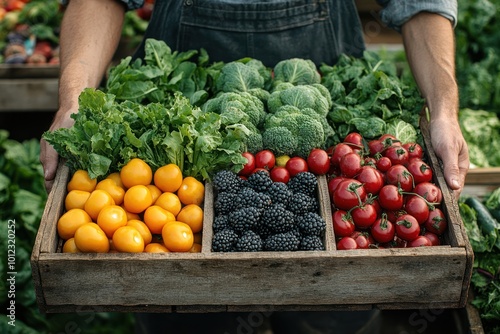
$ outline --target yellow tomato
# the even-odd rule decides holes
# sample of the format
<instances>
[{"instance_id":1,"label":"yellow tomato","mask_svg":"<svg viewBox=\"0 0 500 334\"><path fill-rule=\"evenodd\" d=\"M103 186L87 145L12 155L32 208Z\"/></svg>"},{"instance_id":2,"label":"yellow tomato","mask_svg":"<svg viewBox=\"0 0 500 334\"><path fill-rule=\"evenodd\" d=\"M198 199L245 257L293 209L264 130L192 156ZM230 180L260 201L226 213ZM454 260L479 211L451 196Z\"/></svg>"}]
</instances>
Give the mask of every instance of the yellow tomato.
<instances>
[{"instance_id":1,"label":"yellow tomato","mask_svg":"<svg viewBox=\"0 0 500 334\"><path fill-rule=\"evenodd\" d=\"M182 183L183 177L181 169L175 164L168 164L161 167L156 170L154 174L154 184L160 189L164 192L176 192Z\"/></svg>"},{"instance_id":2,"label":"yellow tomato","mask_svg":"<svg viewBox=\"0 0 500 334\"><path fill-rule=\"evenodd\" d=\"M114 232L112 240L114 248L119 252L138 253L143 252L145 247L143 238L140 233L137 229L131 226L124 226L119 228Z\"/></svg>"},{"instance_id":3,"label":"yellow tomato","mask_svg":"<svg viewBox=\"0 0 500 334\"><path fill-rule=\"evenodd\" d=\"M63 253L79 253L81 252L77 247L75 243L75 239L73 238L69 238L71 239L66 240L63 245L63 250L62 248Z\"/></svg>"},{"instance_id":4,"label":"yellow tomato","mask_svg":"<svg viewBox=\"0 0 500 334\"><path fill-rule=\"evenodd\" d=\"M182 204L179 198L175 193L169 192L163 192L158 198L155 202L154 204L159 206L169 211L175 216L180 212L182 205Z\"/></svg>"},{"instance_id":5,"label":"yellow tomato","mask_svg":"<svg viewBox=\"0 0 500 334\"><path fill-rule=\"evenodd\" d=\"M106 206L111 205L116 205L112 197L109 193L105 191L100 189L95 189L97 190L92 191L84 206L84 210L89 214L93 221L96 221L100 211Z\"/></svg>"},{"instance_id":6,"label":"yellow tomato","mask_svg":"<svg viewBox=\"0 0 500 334\"><path fill-rule=\"evenodd\" d=\"M153 202L153 204L162 193L162 191L156 186L152 184L148 185L147 186L151 193L152 194Z\"/></svg>"},{"instance_id":7,"label":"yellow tomato","mask_svg":"<svg viewBox=\"0 0 500 334\"><path fill-rule=\"evenodd\" d=\"M144 251L144 252L149 253L166 253L170 252L163 244L159 243L151 243L147 245L146 244Z\"/></svg>"},{"instance_id":8,"label":"yellow tomato","mask_svg":"<svg viewBox=\"0 0 500 334\"><path fill-rule=\"evenodd\" d=\"M67 210L58 220L57 226L58 234L63 240L67 240L73 237L77 229L84 224L92 221L91 217L87 212L83 210L78 208Z\"/></svg>"},{"instance_id":9,"label":"yellow tomato","mask_svg":"<svg viewBox=\"0 0 500 334\"><path fill-rule=\"evenodd\" d=\"M186 224L181 222L175 221L171 221L164 225L161 232L164 245L172 252L189 252L192 247L194 242L194 238L193 233L190 227Z\"/></svg>"},{"instance_id":10,"label":"yellow tomato","mask_svg":"<svg viewBox=\"0 0 500 334\"><path fill-rule=\"evenodd\" d=\"M109 205L101 209L97 218L97 223L102 229L106 234L108 238L112 238L115 231L120 227L127 225L128 220L126 211L120 206L116 205Z\"/></svg>"},{"instance_id":11,"label":"yellow tomato","mask_svg":"<svg viewBox=\"0 0 500 334\"><path fill-rule=\"evenodd\" d=\"M204 184L193 177L189 176L184 178L181 185L177 191L177 195L182 203L185 205L190 204L194 204L201 205L204 199Z\"/></svg>"},{"instance_id":12,"label":"yellow tomato","mask_svg":"<svg viewBox=\"0 0 500 334\"><path fill-rule=\"evenodd\" d=\"M116 184L118 186L122 188L125 188L122 182L120 177L120 173L118 172L114 172L110 174L105 178L113 180Z\"/></svg>"},{"instance_id":13,"label":"yellow tomato","mask_svg":"<svg viewBox=\"0 0 500 334\"><path fill-rule=\"evenodd\" d=\"M74 238L76 246L80 251L84 252L101 253L105 253L109 251L110 247L110 243L108 238L103 230L95 223L91 222L92 223L86 223L81 226L76 230Z\"/></svg>"},{"instance_id":14,"label":"yellow tomato","mask_svg":"<svg viewBox=\"0 0 500 334\"><path fill-rule=\"evenodd\" d=\"M76 190L76 189L68 192L65 198L65 209L68 210L75 208L85 209L84 208L85 204L90 195L90 192L82 190Z\"/></svg>"},{"instance_id":15,"label":"yellow tomato","mask_svg":"<svg viewBox=\"0 0 500 334\"><path fill-rule=\"evenodd\" d=\"M199 205L193 204L189 204L184 206L176 216L176 220L183 222L189 225L194 233L197 233L201 231L203 227L203 220L204 214L203 210Z\"/></svg>"},{"instance_id":16,"label":"yellow tomato","mask_svg":"<svg viewBox=\"0 0 500 334\"><path fill-rule=\"evenodd\" d=\"M123 184L125 188L130 188L136 185L145 185L151 184L153 176L152 170L150 166L143 160L138 158L134 158L124 165L120 171L120 177Z\"/></svg>"},{"instance_id":17,"label":"yellow tomato","mask_svg":"<svg viewBox=\"0 0 500 334\"><path fill-rule=\"evenodd\" d=\"M96 186L96 189L98 189L106 191L110 194L114 201L116 205L121 205L123 201L125 190L123 187L118 186L114 180L110 178L106 178L98 182Z\"/></svg>"},{"instance_id":18,"label":"yellow tomato","mask_svg":"<svg viewBox=\"0 0 500 334\"><path fill-rule=\"evenodd\" d=\"M201 253L202 245L198 243L193 243L193 245L189 251L191 253Z\"/></svg>"},{"instance_id":19,"label":"yellow tomato","mask_svg":"<svg viewBox=\"0 0 500 334\"><path fill-rule=\"evenodd\" d=\"M143 238L145 246L152 242L152 234L148 227L143 221L136 219L132 219L127 222L127 226L131 226L137 229Z\"/></svg>"},{"instance_id":20,"label":"yellow tomato","mask_svg":"<svg viewBox=\"0 0 500 334\"><path fill-rule=\"evenodd\" d=\"M152 205L145 210L143 219L145 224L147 225L152 234L161 234L163 226L168 222L175 221L175 217L172 213L165 209L161 207L156 205Z\"/></svg>"},{"instance_id":21,"label":"yellow tomato","mask_svg":"<svg viewBox=\"0 0 500 334\"><path fill-rule=\"evenodd\" d=\"M77 170L72 176L70 180L67 185L67 191L69 192L72 190L81 190L91 192L95 189L97 183L97 179L91 179L89 176L88 172L85 170Z\"/></svg>"},{"instance_id":22,"label":"yellow tomato","mask_svg":"<svg viewBox=\"0 0 500 334\"><path fill-rule=\"evenodd\" d=\"M147 209L147 208L153 204L153 199L150 189L144 185L135 185L126 190L124 197L124 208L128 211L132 213L140 213Z\"/></svg>"}]
</instances>

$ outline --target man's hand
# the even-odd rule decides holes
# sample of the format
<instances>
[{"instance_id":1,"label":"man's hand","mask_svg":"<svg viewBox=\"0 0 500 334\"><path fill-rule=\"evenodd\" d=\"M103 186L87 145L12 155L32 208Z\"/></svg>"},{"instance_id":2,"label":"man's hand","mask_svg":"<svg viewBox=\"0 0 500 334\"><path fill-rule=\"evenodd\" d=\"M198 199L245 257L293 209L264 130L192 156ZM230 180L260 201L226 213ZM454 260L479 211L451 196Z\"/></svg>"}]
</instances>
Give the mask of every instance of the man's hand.
<instances>
[{"instance_id":1,"label":"man's hand","mask_svg":"<svg viewBox=\"0 0 500 334\"><path fill-rule=\"evenodd\" d=\"M445 179L449 187L454 190L457 197L463 189L465 177L469 167L469 156L466 142L462 135L458 120L458 88L455 75L455 53L453 27L451 22L441 15L427 12L421 12L413 17L403 25L402 32L407 58L420 91L430 111L430 134L432 146L436 154L443 162Z\"/></svg>"},{"instance_id":2,"label":"man's hand","mask_svg":"<svg viewBox=\"0 0 500 334\"><path fill-rule=\"evenodd\" d=\"M43 167L44 172L45 186L48 193L51 191L55 178L59 160L58 154L52 146L47 142L43 139L41 139L40 144L40 161ZM49 130L49 131L53 131L59 128L69 128L74 124L74 120L68 117L62 119L59 121L54 121Z\"/></svg>"},{"instance_id":3,"label":"man's hand","mask_svg":"<svg viewBox=\"0 0 500 334\"><path fill-rule=\"evenodd\" d=\"M454 192L457 199L464 188L465 178L469 168L469 157L467 144L462 134L457 120L449 119L439 119L433 120L431 115L430 132L431 142L436 155L443 162L444 176L447 183Z\"/></svg>"}]
</instances>

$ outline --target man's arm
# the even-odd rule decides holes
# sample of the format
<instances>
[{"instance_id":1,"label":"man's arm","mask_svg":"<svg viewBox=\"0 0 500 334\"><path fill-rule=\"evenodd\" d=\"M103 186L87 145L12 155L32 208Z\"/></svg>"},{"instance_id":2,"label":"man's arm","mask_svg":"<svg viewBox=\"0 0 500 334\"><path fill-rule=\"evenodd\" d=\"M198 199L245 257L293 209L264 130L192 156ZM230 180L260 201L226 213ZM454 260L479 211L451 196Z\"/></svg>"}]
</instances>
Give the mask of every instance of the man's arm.
<instances>
[{"instance_id":1,"label":"man's arm","mask_svg":"<svg viewBox=\"0 0 500 334\"><path fill-rule=\"evenodd\" d=\"M73 122L69 115L78 111L78 98L83 89L89 87L98 87L117 47L120 38L124 18L125 6L120 2L113 0L70 0L66 9L61 26L60 45L59 109L54 118L50 131L59 128L72 126ZM50 191L56 172L58 161L58 156L55 150L46 142L42 139L40 159L44 169L46 188Z\"/></svg>"},{"instance_id":2,"label":"man's arm","mask_svg":"<svg viewBox=\"0 0 500 334\"><path fill-rule=\"evenodd\" d=\"M462 135L458 120L458 88L455 76L455 43L452 23L446 18L440 15L427 12L422 12L416 15L402 25L402 32L407 58L420 91L425 100L431 115L430 129L431 135L431 141L436 154L443 162L445 178L449 186L459 194L464 185L465 177L469 167L469 159L467 145Z\"/></svg>"}]
</instances>

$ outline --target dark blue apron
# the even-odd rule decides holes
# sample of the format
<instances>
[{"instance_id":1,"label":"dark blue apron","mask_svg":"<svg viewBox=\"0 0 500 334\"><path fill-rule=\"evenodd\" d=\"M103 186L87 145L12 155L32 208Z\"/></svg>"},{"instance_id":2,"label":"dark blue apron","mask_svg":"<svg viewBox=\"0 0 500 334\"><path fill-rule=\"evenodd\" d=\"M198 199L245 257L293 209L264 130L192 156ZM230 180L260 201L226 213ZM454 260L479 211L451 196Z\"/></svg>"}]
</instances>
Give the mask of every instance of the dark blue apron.
<instances>
[{"instance_id":1,"label":"dark blue apron","mask_svg":"<svg viewBox=\"0 0 500 334\"><path fill-rule=\"evenodd\" d=\"M163 40L174 50L181 51L206 49L211 60L228 62L245 57L260 59L266 66L273 66L280 60L296 57L310 59L318 65L322 63L334 64L341 53L357 56L361 55L365 47L363 39L362 29L355 5L353 0L207 0L190 0L178 1L156 0L155 7L145 38L153 38ZM143 57L143 44L138 48L137 57Z\"/></svg>"}]
</instances>

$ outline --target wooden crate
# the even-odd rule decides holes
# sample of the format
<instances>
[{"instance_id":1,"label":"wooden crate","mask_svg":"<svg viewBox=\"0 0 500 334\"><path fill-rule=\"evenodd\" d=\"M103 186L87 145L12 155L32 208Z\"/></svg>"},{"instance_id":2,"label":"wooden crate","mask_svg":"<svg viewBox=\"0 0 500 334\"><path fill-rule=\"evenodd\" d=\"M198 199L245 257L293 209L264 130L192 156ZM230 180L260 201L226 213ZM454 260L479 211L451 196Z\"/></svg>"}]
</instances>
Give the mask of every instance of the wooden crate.
<instances>
[{"instance_id":1,"label":"wooden crate","mask_svg":"<svg viewBox=\"0 0 500 334\"><path fill-rule=\"evenodd\" d=\"M213 196L211 184L206 184L205 218L201 253L133 254L114 253L98 254L68 254L60 252L61 244L57 234L56 223L64 208L63 201L69 176L67 167L60 165L53 190L49 196L31 257L32 271L39 308L43 312L108 311L171 312L260 311L285 310L358 310L376 307L381 309L462 308L466 303L473 258L473 254L458 212L458 206L446 185L435 155L429 149L430 163L434 168L436 180L442 190L449 227L445 236L445 245L419 248L375 249L340 251L335 249L334 237L326 178L319 178L319 196L321 213L327 222L326 251L234 253L211 253L213 209Z\"/></svg>"}]
</instances>

